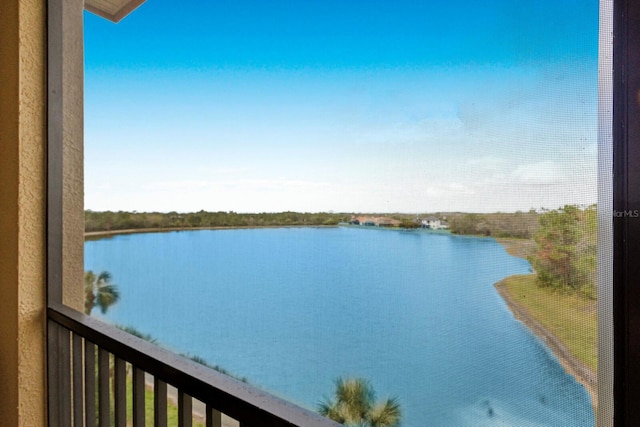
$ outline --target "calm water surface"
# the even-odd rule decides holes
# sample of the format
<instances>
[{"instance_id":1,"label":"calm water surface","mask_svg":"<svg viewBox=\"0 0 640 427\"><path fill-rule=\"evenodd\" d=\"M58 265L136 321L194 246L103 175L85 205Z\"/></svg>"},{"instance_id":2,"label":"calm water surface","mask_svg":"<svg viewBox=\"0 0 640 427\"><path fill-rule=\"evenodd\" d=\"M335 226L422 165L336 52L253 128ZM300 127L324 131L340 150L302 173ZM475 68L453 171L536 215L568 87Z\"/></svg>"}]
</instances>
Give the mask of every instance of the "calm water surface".
<instances>
[{"instance_id":1,"label":"calm water surface","mask_svg":"<svg viewBox=\"0 0 640 427\"><path fill-rule=\"evenodd\" d=\"M439 426L594 426L589 396L584 388L567 375L547 348L513 317L492 285L506 276L530 272L528 262L508 255L494 240L436 234L341 227L337 228L292 228L195 231L124 235L85 243L85 269L97 271L108 270L121 291L121 301L109 310L106 320L150 333L170 349L196 355L248 379L253 384L313 410L324 396L331 396L335 377L368 377L381 398L397 395L402 405L405 427Z\"/></svg>"}]
</instances>

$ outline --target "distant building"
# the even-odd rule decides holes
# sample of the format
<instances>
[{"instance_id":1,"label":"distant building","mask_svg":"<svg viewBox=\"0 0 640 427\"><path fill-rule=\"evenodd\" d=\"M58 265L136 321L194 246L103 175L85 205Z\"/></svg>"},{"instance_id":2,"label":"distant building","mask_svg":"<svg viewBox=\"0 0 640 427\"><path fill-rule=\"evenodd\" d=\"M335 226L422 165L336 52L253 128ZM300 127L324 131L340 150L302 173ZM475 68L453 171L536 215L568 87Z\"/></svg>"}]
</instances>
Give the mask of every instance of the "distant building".
<instances>
[{"instance_id":1,"label":"distant building","mask_svg":"<svg viewBox=\"0 0 640 427\"><path fill-rule=\"evenodd\" d=\"M436 217L429 217L420 221L422 229L423 228L437 230L448 229L449 227L447 222Z\"/></svg>"},{"instance_id":2,"label":"distant building","mask_svg":"<svg viewBox=\"0 0 640 427\"><path fill-rule=\"evenodd\" d=\"M358 216L355 216L351 219L350 223L354 225L368 226L387 227L396 227L400 225L401 221L392 218L386 217Z\"/></svg>"},{"instance_id":3,"label":"distant building","mask_svg":"<svg viewBox=\"0 0 640 427\"><path fill-rule=\"evenodd\" d=\"M396 227L400 225L401 221L386 217L377 217L379 218L375 218L376 225L380 227Z\"/></svg>"}]
</instances>

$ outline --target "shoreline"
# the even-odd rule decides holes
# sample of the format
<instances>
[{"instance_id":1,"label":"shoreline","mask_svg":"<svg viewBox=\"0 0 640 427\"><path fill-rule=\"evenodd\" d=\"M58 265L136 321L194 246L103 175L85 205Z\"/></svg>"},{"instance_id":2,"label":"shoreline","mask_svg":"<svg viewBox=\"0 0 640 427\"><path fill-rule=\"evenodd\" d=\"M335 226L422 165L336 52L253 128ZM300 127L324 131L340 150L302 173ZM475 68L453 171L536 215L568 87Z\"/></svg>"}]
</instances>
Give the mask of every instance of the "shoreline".
<instances>
[{"instance_id":1,"label":"shoreline","mask_svg":"<svg viewBox=\"0 0 640 427\"><path fill-rule=\"evenodd\" d=\"M267 226L222 226L200 227L179 227L157 228L126 229L112 230L107 230L84 232L84 240L90 240L97 239L119 235L168 232L181 231L223 230L246 229L261 229L284 228L299 228L303 227L308 228L334 228L339 226L337 225L269 225Z\"/></svg>"},{"instance_id":2,"label":"shoreline","mask_svg":"<svg viewBox=\"0 0 640 427\"><path fill-rule=\"evenodd\" d=\"M522 306L513 299L506 288L504 283L507 277L494 284L498 293L502 298L511 312L517 320L521 322L535 335L544 342L547 346L554 354L567 373L574 377L577 382L584 386L590 396L592 407L595 415L597 411L598 396L597 391L597 374L590 368L581 361L571 354L562 341L547 329L530 314L526 307ZM496 241L504 247L509 254L526 259L526 253L530 244L524 240L520 242L515 240L503 239L496 239Z\"/></svg>"},{"instance_id":3,"label":"shoreline","mask_svg":"<svg viewBox=\"0 0 640 427\"><path fill-rule=\"evenodd\" d=\"M178 227L156 228L123 229L113 230L105 230L84 232L84 240L96 240L121 235L151 233L157 233L181 231L223 230L250 229L264 229L287 228L334 228L341 227L397 231L411 231L426 232L432 234L447 235L451 235L450 230L437 230L421 229L407 230L398 228L382 227L370 227L358 226L342 223L334 225L289 225L239 226L219 226L197 227ZM470 237L480 237L478 236L467 236Z\"/></svg>"}]
</instances>

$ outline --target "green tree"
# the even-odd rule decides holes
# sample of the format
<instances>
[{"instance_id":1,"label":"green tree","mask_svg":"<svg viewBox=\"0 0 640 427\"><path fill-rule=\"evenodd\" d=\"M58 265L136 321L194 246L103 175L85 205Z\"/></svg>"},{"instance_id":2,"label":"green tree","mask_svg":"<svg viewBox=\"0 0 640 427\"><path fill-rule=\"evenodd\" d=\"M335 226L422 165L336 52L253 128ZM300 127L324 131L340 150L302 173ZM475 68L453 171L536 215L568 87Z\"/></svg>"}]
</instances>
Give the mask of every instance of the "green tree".
<instances>
[{"instance_id":1,"label":"green tree","mask_svg":"<svg viewBox=\"0 0 640 427\"><path fill-rule=\"evenodd\" d=\"M567 206L560 209L547 212L539 216L539 228L534 237L537 246L534 254L530 257L530 261L537 274L538 282L541 286L553 287L565 290L576 290L580 291L595 286L596 216L594 206L581 210L574 206Z\"/></svg>"},{"instance_id":2,"label":"green tree","mask_svg":"<svg viewBox=\"0 0 640 427\"><path fill-rule=\"evenodd\" d=\"M128 326L115 325L117 328L121 330L151 343L156 344L158 343L156 338L149 334L141 332L136 328L132 326L128 325Z\"/></svg>"},{"instance_id":3,"label":"green tree","mask_svg":"<svg viewBox=\"0 0 640 427\"><path fill-rule=\"evenodd\" d=\"M376 402L375 392L368 380L360 378L345 379L339 378L335 382L335 400L326 400L319 404L318 412L322 415L327 417L346 426L353 427L395 427L399 425L401 418L400 406L397 398L390 398L381 402Z\"/></svg>"},{"instance_id":4,"label":"green tree","mask_svg":"<svg viewBox=\"0 0 640 427\"><path fill-rule=\"evenodd\" d=\"M409 229L416 229L421 227L421 224L414 220L408 219L403 219L400 224L399 226L400 228Z\"/></svg>"},{"instance_id":5,"label":"green tree","mask_svg":"<svg viewBox=\"0 0 640 427\"><path fill-rule=\"evenodd\" d=\"M580 292L585 296L592 299L596 299L597 289L597 212L596 205L592 205L582 211L579 230L579 238L576 247L576 255L573 267L578 281L581 285Z\"/></svg>"},{"instance_id":6,"label":"green tree","mask_svg":"<svg viewBox=\"0 0 640 427\"><path fill-rule=\"evenodd\" d=\"M109 272L104 271L97 275L91 271L87 271L84 275L84 291L85 295L84 310L85 314L89 315L95 306L98 306L103 314L107 312L108 308L119 301L120 295L117 286L111 283L111 276Z\"/></svg>"}]
</instances>

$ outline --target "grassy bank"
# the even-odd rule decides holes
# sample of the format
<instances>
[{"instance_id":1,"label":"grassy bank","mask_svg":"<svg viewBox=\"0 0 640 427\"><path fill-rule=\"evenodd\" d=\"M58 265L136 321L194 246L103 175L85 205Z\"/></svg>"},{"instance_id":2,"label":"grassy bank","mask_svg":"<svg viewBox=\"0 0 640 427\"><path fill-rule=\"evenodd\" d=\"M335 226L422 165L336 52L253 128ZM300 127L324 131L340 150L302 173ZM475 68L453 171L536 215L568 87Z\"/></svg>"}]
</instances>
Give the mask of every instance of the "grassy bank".
<instances>
[{"instance_id":1,"label":"grassy bank","mask_svg":"<svg viewBox=\"0 0 640 427\"><path fill-rule=\"evenodd\" d=\"M152 387L148 385L145 388L145 421L147 425L153 425L154 419L154 392ZM172 426L178 426L178 415L177 398L174 393L169 393L167 401L167 425ZM127 375L127 394L126 405L127 426L131 426L133 418L133 402L132 393L133 385L131 376ZM205 427L205 421L199 419L200 417L195 416L192 422L193 427ZM112 408L112 421L114 418L113 407ZM110 403L113 406L113 402Z\"/></svg>"},{"instance_id":2,"label":"grassy bank","mask_svg":"<svg viewBox=\"0 0 640 427\"><path fill-rule=\"evenodd\" d=\"M595 372L597 368L597 322L596 301L583 298L575 294L561 294L549 288L540 288L535 282L535 275L519 275L510 277L504 280L504 287L514 302L525 308L542 326L564 343L571 354Z\"/></svg>"},{"instance_id":3,"label":"grassy bank","mask_svg":"<svg viewBox=\"0 0 640 427\"><path fill-rule=\"evenodd\" d=\"M597 302L583 297L575 293L563 293L553 288L537 286L535 274L510 276L495 285L497 290L504 299L516 318L523 322L528 328L546 343L569 373L589 391L594 409L597 407L596 373L597 369ZM535 252L536 244L532 239L496 239L510 255L526 259Z\"/></svg>"},{"instance_id":4,"label":"grassy bank","mask_svg":"<svg viewBox=\"0 0 640 427\"><path fill-rule=\"evenodd\" d=\"M509 306L514 315L546 343L554 352L565 369L587 388L591 396L594 407L597 403L596 385L597 357L597 318L596 301L587 299L575 294L563 294L550 288L542 288L537 285L535 274L511 276L495 285Z\"/></svg>"}]
</instances>

